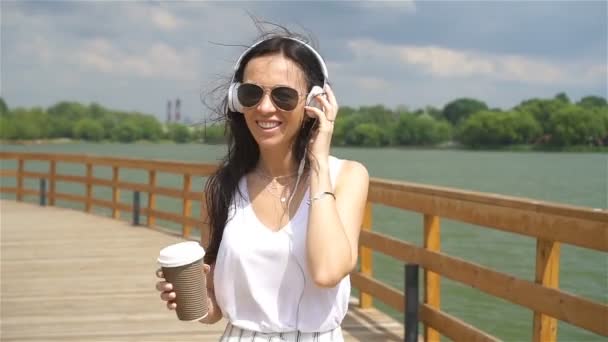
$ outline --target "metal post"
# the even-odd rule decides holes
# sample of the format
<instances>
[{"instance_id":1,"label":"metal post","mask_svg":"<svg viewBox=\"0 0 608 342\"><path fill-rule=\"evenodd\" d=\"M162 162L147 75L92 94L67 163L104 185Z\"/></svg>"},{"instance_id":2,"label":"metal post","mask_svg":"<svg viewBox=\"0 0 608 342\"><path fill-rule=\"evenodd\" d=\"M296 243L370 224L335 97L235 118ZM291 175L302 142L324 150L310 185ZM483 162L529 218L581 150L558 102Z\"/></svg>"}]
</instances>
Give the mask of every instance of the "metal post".
<instances>
[{"instance_id":1,"label":"metal post","mask_svg":"<svg viewBox=\"0 0 608 342\"><path fill-rule=\"evenodd\" d=\"M134 191L133 194L133 223L134 227L139 225L140 205L140 195L139 191Z\"/></svg>"},{"instance_id":2,"label":"metal post","mask_svg":"<svg viewBox=\"0 0 608 342\"><path fill-rule=\"evenodd\" d=\"M405 329L404 340L407 342L414 342L418 341L418 327L419 319L418 315L419 305L419 293L418 278L419 266L414 264L405 264L405 308L404 325Z\"/></svg>"},{"instance_id":3,"label":"metal post","mask_svg":"<svg viewBox=\"0 0 608 342\"><path fill-rule=\"evenodd\" d=\"M41 178L40 181L40 187L39 202L40 206L46 206L46 180L45 178Z\"/></svg>"},{"instance_id":4,"label":"metal post","mask_svg":"<svg viewBox=\"0 0 608 342\"><path fill-rule=\"evenodd\" d=\"M203 137L203 143L207 144L206 123L206 117L204 120L204 126L203 130L204 128Z\"/></svg>"}]
</instances>

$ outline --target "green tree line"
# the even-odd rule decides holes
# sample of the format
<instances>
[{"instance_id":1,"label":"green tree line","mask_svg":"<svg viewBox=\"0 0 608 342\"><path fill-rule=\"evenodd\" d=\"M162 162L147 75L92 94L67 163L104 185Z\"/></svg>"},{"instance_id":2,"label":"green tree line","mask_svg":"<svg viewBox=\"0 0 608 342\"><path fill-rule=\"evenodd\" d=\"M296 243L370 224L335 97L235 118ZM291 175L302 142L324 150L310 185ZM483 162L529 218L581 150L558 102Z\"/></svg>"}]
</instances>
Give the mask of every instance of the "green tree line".
<instances>
[{"instance_id":1,"label":"green tree line","mask_svg":"<svg viewBox=\"0 0 608 342\"><path fill-rule=\"evenodd\" d=\"M451 101L441 109L429 106L421 109L411 110L403 107L392 110L380 105L376 106L355 108L345 107L340 108L334 131L334 143L344 146L434 146L446 143L457 143L470 148L498 148L515 145L529 145L541 148L563 148L575 146L608 146L608 105L605 98L596 96L586 96L574 104L563 92L553 98L545 99L529 99L508 110L497 108L489 108L484 102L470 98L461 98Z\"/></svg>"},{"instance_id":2,"label":"green tree line","mask_svg":"<svg viewBox=\"0 0 608 342\"><path fill-rule=\"evenodd\" d=\"M156 142L163 140L171 140L178 143L184 143L203 140L203 134L208 133L210 140L220 141L223 134L223 128L213 126L205 128L176 123L166 124L161 124L154 116L136 112L125 112L108 109L96 103L85 105L75 102L60 102L46 109L38 107L9 109L5 101L0 97L0 139L9 140L27 140L64 138L96 142L105 141L114 141L128 143L142 140Z\"/></svg>"},{"instance_id":3,"label":"green tree line","mask_svg":"<svg viewBox=\"0 0 608 342\"><path fill-rule=\"evenodd\" d=\"M393 110L382 105L354 107L341 107L334 128L333 144L340 146L359 146L372 147L395 146L432 146L458 144L471 148L499 148L518 145L560 149L575 146L608 146L608 104L605 98L597 96L587 96L573 103L566 94L561 93L546 99L534 98L523 101L511 109L490 108L482 101L470 98L461 98L451 101L441 109L430 106L412 111L402 105ZM96 104L85 105L74 102L60 102L46 109L37 107L11 109L0 97L0 139L19 140L65 138L93 141L117 141L122 142L171 140L180 143L192 142L219 143L224 141L224 127L220 124L204 125L162 124L153 116L135 112L124 112L108 109Z\"/></svg>"}]
</instances>

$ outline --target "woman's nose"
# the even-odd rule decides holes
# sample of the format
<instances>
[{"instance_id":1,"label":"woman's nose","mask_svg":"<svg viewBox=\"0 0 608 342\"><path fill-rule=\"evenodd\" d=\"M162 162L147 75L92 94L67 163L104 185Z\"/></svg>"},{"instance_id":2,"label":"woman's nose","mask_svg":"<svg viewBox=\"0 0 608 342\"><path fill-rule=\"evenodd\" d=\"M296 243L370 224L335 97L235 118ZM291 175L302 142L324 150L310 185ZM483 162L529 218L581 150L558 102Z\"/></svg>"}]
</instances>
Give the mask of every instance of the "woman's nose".
<instances>
[{"instance_id":1,"label":"woman's nose","mask_svg":"<svg viewBox=\"0 0 608 342\"><path fill-rule=\"evenodd\" d=\"M261 112L272 112L276 111L276 108L272 102L269 93L265 92L265 93L260 101L258 105L258 110Z\"/></svg>"}]
</instances>

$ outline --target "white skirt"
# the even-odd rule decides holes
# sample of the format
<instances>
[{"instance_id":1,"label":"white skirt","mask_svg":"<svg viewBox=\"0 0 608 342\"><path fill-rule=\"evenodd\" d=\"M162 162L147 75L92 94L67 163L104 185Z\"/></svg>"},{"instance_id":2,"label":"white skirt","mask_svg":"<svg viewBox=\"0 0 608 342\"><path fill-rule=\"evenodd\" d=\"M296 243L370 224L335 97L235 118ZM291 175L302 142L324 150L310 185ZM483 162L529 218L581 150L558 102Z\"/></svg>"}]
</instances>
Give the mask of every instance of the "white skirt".
<instances>
[{"instance_id":1,"label":"white skirt","mask_svg":"<svg viewBox=\"0 0 608 342\"><path fill-rule=\"evenodd\" d=\"M306 333L298 331L278 333L263 333L240 328L229 323L228 323L224 332L219 342L343 342L344 340L340 326L330 331L322 332Z\"/></svg>"}]
</instances>

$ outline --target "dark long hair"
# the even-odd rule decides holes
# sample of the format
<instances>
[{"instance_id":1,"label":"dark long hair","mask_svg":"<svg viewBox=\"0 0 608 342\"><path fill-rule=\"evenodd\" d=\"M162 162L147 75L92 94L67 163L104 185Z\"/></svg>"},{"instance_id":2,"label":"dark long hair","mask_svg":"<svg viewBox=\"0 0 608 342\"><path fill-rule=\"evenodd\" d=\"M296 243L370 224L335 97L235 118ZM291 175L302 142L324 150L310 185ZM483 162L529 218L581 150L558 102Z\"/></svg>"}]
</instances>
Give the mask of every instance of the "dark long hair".
<instances>
[{"instance_id":1,"label":"dark long hair","mask_svg":"<svg viewBox=\"0 0 608 342\"><path fill-rule=\"evenodd\" d=\"M228 151L214 174L209 177L205 189L210 231L210 242L206 249L205 262L210 264L215 262L225 226L228 220L229 210L234 198L237 194L242 195L238 187L239 180L254 169L258 162L260 153L258 145L249 131L242 113L238 112L233 112L228 109L226 95L222 102L219 112L223 114L226 125L226 132L228 147ZM287 37L296 37L302 41L302 37L297 37L288 32L278 34L267 35L263 37L264 41L256 46L244 56L238 69L235 74L235 81L242 82L245 67L252 58L265 55L280 54L294 61L304 71L308 92L315 85L322 86L324 78L320 64L316 57L307 47ZM292 147L293 156L297 165L304 157L307 166L310 162L305 154L305 147L317 122L304 115L305 119Z\"/></svg>"}]
</instances>

